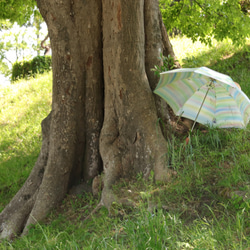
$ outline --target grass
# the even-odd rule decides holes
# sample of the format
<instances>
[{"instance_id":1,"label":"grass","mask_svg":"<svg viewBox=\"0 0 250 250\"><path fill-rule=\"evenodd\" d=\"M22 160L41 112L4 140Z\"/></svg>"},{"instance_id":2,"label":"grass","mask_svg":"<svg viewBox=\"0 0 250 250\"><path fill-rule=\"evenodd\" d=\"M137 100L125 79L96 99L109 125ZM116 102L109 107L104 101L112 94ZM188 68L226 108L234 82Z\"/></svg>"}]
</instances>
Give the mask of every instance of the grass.
<instances>
[{"instance_id":1,"label":"grass","mask_svg":"<svg viewBox=\"0 0 250 250\"><path fill-rule=\"evenodd\" d=\"M51 87L52 75L51 73L40 76L38 79L32 79L27 81L23 80L5 87L0 85L0 135L1 133L0 142L0 212L3 208L11 196L12 197L18 190L28 176L38 156L41 145L41 120L45 118L50 111L51 101Z\"/></svg>"},{"instance_id":2,"label":"grass","mask_svg":"<svg viewBox=\"0 0 250 250\"><path fill-rule=\"evenodd\" d=\"M207 128L205 134L197 128L192 135L191 146L185 146L185 136L175 134L169 144L170 168L177 173L168 184L154 183L152 172L147 182L139 174L130 180L121 180L114 188L116 193L133 202L134 207L128 207L113 203L113 216L109 216L107 209L103 207L88 220L82 220L97 206L98 200L88 193L81 195L69 195L58 208L53 211L43 223L38 224L31 229L28 235L13 242L3 241L0 245L0 249L200 249L250 249L250 124L245 130L233 129L219 129ZM49 113L51 96L50 75L45 75L35 80L23 81L10 87L1 89L1 98L0 102L1 110L0 127L1 131L0 190L0 204L2 209L22 184L32 167L39 152L41 141L40 122ZM228 40L221 43L215 43L213 48L206 47L199 43L193 44L187 38L174 38L173 43L177 55L183 67L191 67L206 66L230 75L235 81L239 82L244 92L250 97L250 88L249 71L250 59L247 46L240 48L235 48Z\"/></svg>"}]
</instances>

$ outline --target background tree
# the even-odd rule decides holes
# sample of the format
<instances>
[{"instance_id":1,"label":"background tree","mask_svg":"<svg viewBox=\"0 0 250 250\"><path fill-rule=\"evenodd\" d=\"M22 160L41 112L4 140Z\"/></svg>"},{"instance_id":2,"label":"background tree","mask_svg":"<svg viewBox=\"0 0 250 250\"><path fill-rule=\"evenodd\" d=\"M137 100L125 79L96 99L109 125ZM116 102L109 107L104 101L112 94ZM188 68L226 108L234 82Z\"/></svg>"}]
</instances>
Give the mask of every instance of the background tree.
<instances>
[{"instance_id":1,"label":"background tree","mask_svg":"<svg viewBox=\"0 0 250 250\"><path fill-rule=\"evenodd\" d=\"M10 75L10 69L7 63L12 64L12 62L7 58L6 53L6 49L9 50L6 47L7 44L2 40L4 40L1 36L0 41L0 72L1 72L6 76ZM10 29L13 25L10 21L6 20L0 20L0 32L3 32Z\"/></svg>"},{"instance_id":2,"label":"background tree","mask_svg":"<svg viewBox=\"0 0 250 250\"><path fill-rule=\"evenodd\" d=\"M5 20L8 19L9 21L13 23L16 22L21 25L29 21L30 18L34 11L36 5L36 1L34 0L29 0L25 1L25 3L21 0L14 1L8 0L1 0L0 5L0 11L1 9L0 16L0 21L1 19Z\"/></svg>"},{"instance_id":3,"label":"background tree","mask_svg":"<svg viewBox=\"0 0 250 250\"><path fill-rule=\"evenodd\" d=\"M17 61L21 61L25 59L26 58L31 58L34 51L31 44L33 39L29 31L29 28L23 27L25 26L21 27L16 23L12 24L11 28L6 29L2 29L0 33L0 65L2 65L1 72L3 74L6 76L10 75L13 63Z\"/></svg>"},{"instance_id":4,"label":"background tree","mask_svg":"<svg viewBox=\"0 0 250 250\"><path fill-rule=\"evenodd\" d=\"M35 27L36 43L34 43L33 42L32 47L35 52L36 50L37 56L39 56L42 48L41 45L42 40L43 40L45 35L42 32L42 25L44 22L44 21L38 9L36 7L32 16L31 21L29 21L29 26L31 27ZM44 54L43 52L42 55Z\"/></svg>"},{"instance_id":5,"label":"background tree","mask_svg":"<svg viewBox=\"0 0 250 250\"><path fill-rule=\"evenodd\" d=\"M5 28L1 30L0 37L0 58L1 72L6 76L10 75L11 69L12 64L16 61L19 60L23 60L25 56L25 52L28 48L27 39L24 38L27 34L25 29L19 29L17 32L17 25L12 25L11 28ZM15 32L12 32L14 28Z\"/></svg>"},{"instance_id":6,"label":"background tree","mask_svg":"<svg viewBox=\"0 0 250 250\"><path fill-rule=\"evenodd\" d=\"M44 28L42 31L42 24L44 24L43 18L36 8L33 13L28 22L26 22L20 26L15 21L14 23L9 20L2 20L0 23L0 72L7 77L11 74L13 63L17 61L21 61L25 59L30 59L36 52L38 56L43 48L41 46L41 39L44 39Z\"/></svg>"},{"instance_id":7,"label":"background tree","mask_svg":"<svg viewBox=\"0 0 250 250\"><path fill-rule=\"evenodd\" d=\"M207 44L211 44L212 38L214 38L219 41L223 40L225 38L230 38L235 44L244 44L245 40L250 34L249 3L249 0L242 1L234 0L221 1L215 0L178 0L180 1L172 0L160 0L160 6L163 17L163 19L168 31L172 31L177 29L183 34L195 41L199 40Z\"/></svg>"},{"instance_id":8,"label":"background tree","mask_svg":"<svg viewBox=\"0 0 250 250\"><path fill-rule=\"evenodd\" d=\"M47 43L47 41L49 37L48 33L47 35L43 40L40 45L42 49L43 47L44 51L44 55L50 55L51 53L51 47L49 43Z\"/></svg>"}]
</instances>

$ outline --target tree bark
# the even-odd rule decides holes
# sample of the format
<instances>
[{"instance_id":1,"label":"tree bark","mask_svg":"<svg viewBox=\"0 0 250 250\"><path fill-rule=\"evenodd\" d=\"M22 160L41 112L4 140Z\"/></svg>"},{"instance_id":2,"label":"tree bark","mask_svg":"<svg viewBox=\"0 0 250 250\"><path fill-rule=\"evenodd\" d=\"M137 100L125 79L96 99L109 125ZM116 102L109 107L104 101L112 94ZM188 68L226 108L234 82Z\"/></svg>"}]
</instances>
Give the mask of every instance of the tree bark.
<instances>
[{"instance_id":1,"label":"tree bark","mask_svg":"<svg viewBox=\"0 0 250 250\"><path fill-rule=\"evenodd\" d=\"M146 72L145 65L145 48L144 1L135 1L133 0L121 1L104 0L103 3L103 55L104 69L105 91L105 116L100 141L100 150L104 165L104 187L102 201L108 208L113 200L110 197L111 187L120 176L132 177L130 176L135 173L142 172L146 178L153 169L155 172L155 180L162 180L168 178L165 154L167 146L160 130L156 128L157 120L156 109L154 100ZM159 51L154 56L159 56Z\"/></svg>"},{"instance_id":2,"label":"tree bark","mask_svg":"<svg viewBox=\"0 0 250 250\"><path fill-rule=\"evenodd\" d=\"M17 234L26 233L29 225L43 219L50 210L60 203L71 186L82 181L86 182L92 179L104 169L104 187L101 201L108 209L115 198L112 191L112 185L121 177L131 177L132 174L142 172L146 179L153 169L156 180L166 181L170 175L167 164L167 145L160 128L157 124L158 115L164 117L166 110L152 92L158 81L151 70L155 65L160 63L159 58L160 52L165 50L163 33L157 0L101 0L85 1L67 0L63 1L37 0L38 7L47 24L53 53L52 59L53 71L53 88L52 113L43 121L43 144L39 158L30 176L24 185L10 203L0 215L0 238L10 238Z\"/></svg>"},{"instance_id":3,"label":"tree bark","mask_svg":"<svg viewBox=\"0 0 250 250\"><path fill-rule=\"evenodd\" d=\"M99 152L99 136L103 120L103 81L102 58L101 1L88 1L88 3L80 1L53 1L39 0L38 6L48 26L53 54L52 60L53 68L53 90L51 120L49 137L48 156L40 168L44 168L44 174L39 180L33 181L33 197L28 199L27 206L24 201L22 206L13 206L13 210L7 209L11 204L18 204L20 196L25 196L25 187L15 196L10 204L0 215L0 227L1 237L10 238L17 233L26 233L29 225L43 219L49 211L61 201L71 186L80 182L90 180L102 170L102 163ZM29 208L20 220L18 214L22 214L21 207L25 210L24 205ZM36 178L40 177L40 173L35 166L32 176L37 174ZM96 10L90 16L91 10ZM41 154L45 155L42 149Z\"/></svg>"}]
</instances>

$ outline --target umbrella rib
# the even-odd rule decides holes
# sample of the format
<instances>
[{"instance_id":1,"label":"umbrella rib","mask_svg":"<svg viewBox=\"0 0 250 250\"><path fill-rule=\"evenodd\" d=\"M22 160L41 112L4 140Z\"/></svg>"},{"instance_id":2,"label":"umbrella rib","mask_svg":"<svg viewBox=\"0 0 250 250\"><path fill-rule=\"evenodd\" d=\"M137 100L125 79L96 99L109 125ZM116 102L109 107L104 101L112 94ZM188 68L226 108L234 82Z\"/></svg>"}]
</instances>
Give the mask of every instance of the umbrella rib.
<instances>
[{"instance_id":1,"label":"umbrella rib","mask_svg":"<svg viewBox=\"0 0 250 250\"><path fill-rule=\"evenodd\" d=\"M199 109L195 119L193 125L191 129L191 133L192 132L195 125L198 117L202 108L203 105L207 96L209 91L212 86L212 79L208 89L207 90L205 96Z\"/></svg>"}]
</instances>

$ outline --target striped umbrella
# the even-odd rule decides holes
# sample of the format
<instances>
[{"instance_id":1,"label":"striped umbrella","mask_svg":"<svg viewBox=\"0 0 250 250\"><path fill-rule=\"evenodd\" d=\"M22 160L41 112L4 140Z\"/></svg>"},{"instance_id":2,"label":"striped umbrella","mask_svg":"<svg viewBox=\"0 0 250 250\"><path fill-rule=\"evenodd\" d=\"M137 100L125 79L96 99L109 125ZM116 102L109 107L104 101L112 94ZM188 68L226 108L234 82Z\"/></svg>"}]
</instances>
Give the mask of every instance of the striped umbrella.
<instances>
[{"instance_id":1,"label":"striped umbrella","mask_svg":"<svg viewBox=\"0 0 250 250\"><path fill-rule=\"evenodd\" d=\"M171 107L176 115L185 117L195 121L191 130L192 130L196 122L206 125L215 126L221 128L228 128L232 127L239 128L245 128L250 119L250 99L242 92L240 88L229 76L210 69L206 67L201 67L199 68L185 68L172 70L161 73L159 82L154 92L165 100Z\"/></svg>"}]
</instances>

